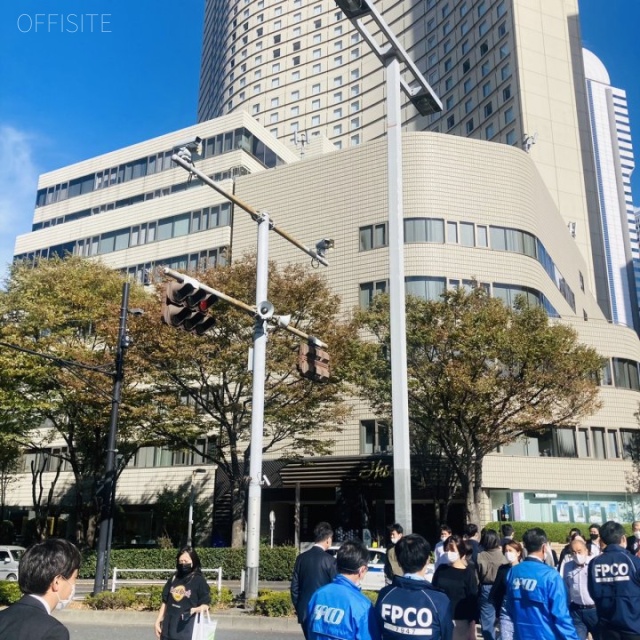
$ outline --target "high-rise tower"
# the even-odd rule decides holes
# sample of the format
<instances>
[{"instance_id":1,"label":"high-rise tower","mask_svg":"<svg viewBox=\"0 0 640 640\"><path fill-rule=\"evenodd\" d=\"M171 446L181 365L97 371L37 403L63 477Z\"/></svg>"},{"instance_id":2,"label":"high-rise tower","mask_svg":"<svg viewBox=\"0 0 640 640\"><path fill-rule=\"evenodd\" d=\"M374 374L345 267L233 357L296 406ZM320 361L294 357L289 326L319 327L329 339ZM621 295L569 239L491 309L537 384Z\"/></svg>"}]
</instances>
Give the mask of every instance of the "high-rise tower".
<instances>
[{"instance_id":1,"label":"high-rise tower","mask_svg":"<svg viewBox=\"0 0 640 640\"><path fill-rule=\"evenodd\" d=\"M442 113L422 118L408 101L404 106L403 121L406 131L436 131L518 146L529 151L566 224L575 230L574 239L588 264L587 280L595 288L589 217L595 211L585 187L585 163L592 164L582 133L588 125L577 0L429 0L375 0L375 4L445 105ZM338 148L347 148L385 135L385 103L384 74L376 57L332 0L207 0L198 116L201 121L237 110L245 110L286 144L325 136Z\"/></svg>"},{"instance_id":2,"label":"high-rise tower","mask_svg":"<svg viewBox=\"0 0 640 640\"><path fill-rule=\"evenodd\" d=\"M634 167L634 162L627 103L625 91L612 87L608 72L600 60L591 52L585 49L584 56L590 127L595 168L602 241L600 278L596 280L598 300L602 309L612 322L624 324L638 328L638 294L640 282L634 273L640 266L640 250L631 190L631 177Z\"/></svg>"}]
</instances>

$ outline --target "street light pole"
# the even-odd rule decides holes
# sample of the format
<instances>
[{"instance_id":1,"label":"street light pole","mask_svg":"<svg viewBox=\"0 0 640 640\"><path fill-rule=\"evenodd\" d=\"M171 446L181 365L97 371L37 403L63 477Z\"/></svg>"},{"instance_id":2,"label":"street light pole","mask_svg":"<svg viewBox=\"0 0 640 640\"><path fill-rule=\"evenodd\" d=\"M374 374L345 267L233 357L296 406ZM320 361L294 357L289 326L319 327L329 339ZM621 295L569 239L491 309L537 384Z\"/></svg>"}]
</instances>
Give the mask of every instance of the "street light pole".
<instances>
[{"instance_id":1,"label":"street light pole","mask_svg":"<svg viewBox=\"0 0 640 640\"><path fill-rule=\"evenodd\" d=\"M123 285L119 328L117 340L113 390L105 469L105 475L102 489L103 497L100 516L99 533L96 567L93 594L101 593L106 587L108 577L105 573L106 560L109 553L109 532L113 522L115 497L114 490L116 475L116 443L120 403L124 371L124 354L128 345L126 331L130 282L125 281Z\"/></svg>"},{"instance_id":2,"label":"street light pole","mask_svg":"<svg viewBox=\"0 0 640 640\"><path fill-rule=\"evenodd\" d=\"M390 332L392 400L392 419L395 521L401 523L407 532L412 532L412 503L410 457L408 393L405 299L403 187L402 164L402 136L400 78L400 65L397 56L391 56L386 60L387 150L388 178L388 216L389 258Z\"/></svg>"},{"instance_id":3,"label":"street light pole","mask_svg":"<svg viewBox=\"0 0 640 640\"><path fill-rule=\"evenodd\" d=\"M412 532L412 512L406 333L404 258L404 228L402 171L401 88L422 116L442 110L442 104L373 4L372 0L335 0L336 4L367 42L385 68L387 100L388 190L389 276L393 453L395 520L403 525L406 532ZM361 19L366 16L371 17L385 40L381 46L364 25ZM413 82L409 84L402 76L400 62Z\"/></svg>"}]
</instances>

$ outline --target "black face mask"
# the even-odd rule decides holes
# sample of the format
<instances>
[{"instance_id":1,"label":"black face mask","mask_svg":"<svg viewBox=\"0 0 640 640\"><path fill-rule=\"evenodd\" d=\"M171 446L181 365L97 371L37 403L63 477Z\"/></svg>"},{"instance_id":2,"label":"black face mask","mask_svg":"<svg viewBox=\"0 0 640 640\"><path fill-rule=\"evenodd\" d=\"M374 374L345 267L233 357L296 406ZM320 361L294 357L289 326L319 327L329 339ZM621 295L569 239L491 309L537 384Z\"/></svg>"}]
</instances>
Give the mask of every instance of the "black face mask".
<instances>
[{"instance_id":1,"label":"black face mask","mask_svg":"<svg viewBox=\"0 0 640 640\"><path fill-rule=\"evenodd\" d=\"M189 574L192 570L194 565L190 564L179 564L177 570L178 575L181 576L185 576Z\"/></svg>"},{"instance_id":2,"label":"black face mask","mask_svg":"<svg viewBox=\"0 0 640 640\"><path fill-rule=\"evenodd\" d=\"M599 537L599 534L590 534L590 539L593 541L597 541Z\"/></svg>"}]
</instances>

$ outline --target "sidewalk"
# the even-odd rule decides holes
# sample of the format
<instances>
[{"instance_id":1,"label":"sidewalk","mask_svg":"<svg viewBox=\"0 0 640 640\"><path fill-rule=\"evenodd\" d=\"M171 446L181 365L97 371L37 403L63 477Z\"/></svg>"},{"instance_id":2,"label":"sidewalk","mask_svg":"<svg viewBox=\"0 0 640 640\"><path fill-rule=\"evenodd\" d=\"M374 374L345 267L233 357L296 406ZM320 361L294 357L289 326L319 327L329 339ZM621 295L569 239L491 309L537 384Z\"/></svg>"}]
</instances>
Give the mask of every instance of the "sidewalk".
<instances>
[{"instance_id":1,"label":"sidewalk","mask_svg":"<svg viewBox=\"0 0 640 640\"><path fill-rule=\"evenodd\" d=\"M294 632L301 629L295 617L269 617L251 614L246 610L234 607L229 609L211 610L211 618L218 620L218 628L228 630L269 631L283 631ZM158 613L114 610L99 611L90 609L80 609L68 608L62 611L56 611L54 615L66 624L110 624L114 626L147 626L152 628ZM78 580L75 602L81 602L87 594L93 590L93 580ZM260 581L259 586L260 591L268 589L279 591L288 590L290 585L289 581ZM166 581L132 581L122 586L139 586L142 591L146 585L152 584L163 585ZM231 589L234 594L240 593L240 581L222 580L222 586Z\"/></svg>"},{"instance_id":2,"label":"sidewalk","mask_svg":"<svg viewBox=\"0 0 640 640\"><path fill-rule=\"evenodd\" d=\"M211 618L218 620L218 628L228 630L269 631L275 632L280 631L294 632L301 629L295 617L269 617L253 615L244 610L235 608L224 610L211 610ZM56 611L54 615L65 624L108 624L114 626L145 626L152 629L157 616L157 612L109 611L99 611L84 609L66 609L62 611Z\"/></svg>"}]
</instances>

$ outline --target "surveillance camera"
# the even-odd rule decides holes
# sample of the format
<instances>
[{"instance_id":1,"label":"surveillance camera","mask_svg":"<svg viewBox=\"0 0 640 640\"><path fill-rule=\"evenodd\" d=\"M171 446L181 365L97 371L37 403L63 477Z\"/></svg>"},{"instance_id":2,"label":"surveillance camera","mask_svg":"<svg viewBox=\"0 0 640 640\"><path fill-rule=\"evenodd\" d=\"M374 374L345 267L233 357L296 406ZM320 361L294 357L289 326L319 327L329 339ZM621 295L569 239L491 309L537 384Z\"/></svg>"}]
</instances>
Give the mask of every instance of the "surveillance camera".
<instances>
[{"instance_id":1,"label":"surveillance camera","mask_svg":"<svg viewBox=\"0 0 640 640\"><path fill-rule=\"evenodd\" d=\"M268 478L266 474L263 474L262 479L264 484L268 486L271 486L271 483Z\"/></svg>"},{"instance_id":2,"label":"surveillance camera","mask_svg":"<svg viewBox=\"0 0 640 640\"><path fill-rule=\"evenodd\" d=\"M316 250L318 254L323 257L325 256L328 250L333 249L335 245L335 240L331 239L324 238L316 243Z\"/></svg>"}]
</instances>

